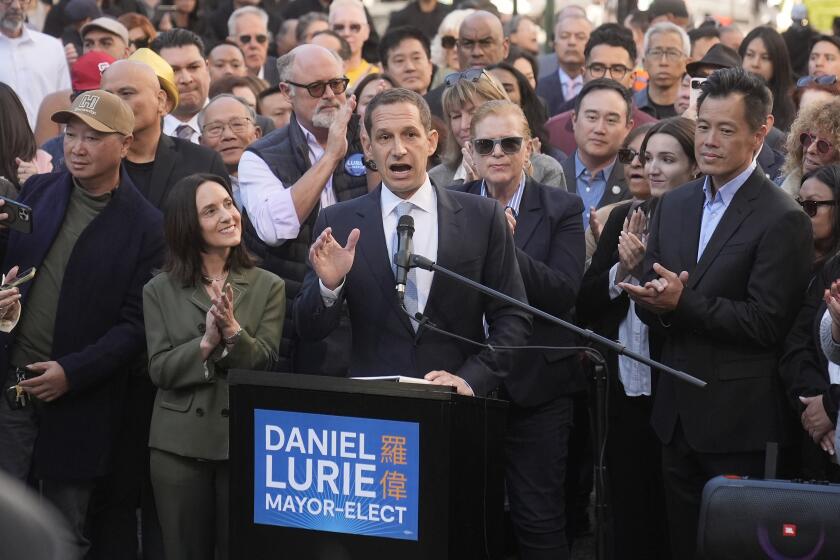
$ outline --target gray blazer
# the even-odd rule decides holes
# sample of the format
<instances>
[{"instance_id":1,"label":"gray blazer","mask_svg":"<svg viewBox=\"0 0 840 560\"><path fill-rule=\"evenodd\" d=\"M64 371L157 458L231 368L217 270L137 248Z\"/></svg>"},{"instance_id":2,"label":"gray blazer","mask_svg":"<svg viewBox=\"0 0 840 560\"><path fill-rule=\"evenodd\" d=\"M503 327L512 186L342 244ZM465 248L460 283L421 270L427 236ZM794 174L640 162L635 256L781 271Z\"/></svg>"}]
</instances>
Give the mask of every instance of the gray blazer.
<instances>
[{"instance_id":1,"label":"gray blazer","mask_svg":"<svg viewBox=\"0 0 840 560\"><path fill-rule=\"evenodd\" d=\"M531 157L531 162L533 170L531 177L535 182L554 187L559 188L565 191L567 187L564 171L559 162L552 157L541 153L534 153ZM455 185L460 185L465 182L460 179L456 181L453 178L457 169L449 167L446 163L442 163L429 170L428 174L432 182L437 186L443 188Z\"/></svg>"},{"instance_id":2,"label":"gray blazer","mask_svg":"<svg viewBox=\"0 0 840 560\"><path fill-rule=\"evenodd\" d=\"M221 357L221 348L203 365L199 345L203 335L206 315L212 303L203 286L184 287L165 273L159 274L147 283L143 292L143 304L151 380L158 388L151 422L149 446L182 456L211 460L224 460L228 458L229 422L227 371L234 368L251 369L269 369L277 358L275 349L279 348L285 310L285 285L283 279L258 267L230 274L229 281L234 291L234 315L244 331L226 356Z\"/></svg>"}]
</instances>

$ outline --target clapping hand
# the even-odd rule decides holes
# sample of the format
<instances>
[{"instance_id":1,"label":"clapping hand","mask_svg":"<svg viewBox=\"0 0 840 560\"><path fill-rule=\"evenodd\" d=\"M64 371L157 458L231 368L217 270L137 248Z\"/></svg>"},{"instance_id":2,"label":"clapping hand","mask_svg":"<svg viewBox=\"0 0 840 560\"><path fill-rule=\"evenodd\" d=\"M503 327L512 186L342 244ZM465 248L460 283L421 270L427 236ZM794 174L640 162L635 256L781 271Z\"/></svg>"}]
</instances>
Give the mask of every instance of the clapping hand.
<instances>
[{"instance_id":1,"label":"clapping hand","mask_svg":"<svg viewBox=\"0 0 840 560\"><path fill-rule=\"evenodd\" d=\"M824 298L827 308L832 319L832 336L835 342L840 341L840 280L835 280L824 293Z\"/></svg>"},{"instance_id":2,"label":"clapping hand","mask_svg":"<svg viewBox=\"0 0 840 560\"><path fill-rule=\"evenodd\" d=\"M620 261L616 277L619 282L630 275L637 279L641 278L641 267L645 255L647 236L645 232L646 228L646 217L642 209L638 209L625 219L623 228L619 238L618 252Z\"/></svg>"},{"instance_id":3,"label":"clapping hand","mask_svg":"<svg viewBox=\"0 0 840 560\"><path fill-rule=\"evenodd\" d=\"M329 128L328 133L327 144L325 148L325 154L332 157L336 162L346 155L348 149L347 132L348 123L352 116L356 107L356 97L351 95L344 104L340 105Z\"/></svg>"},{"instance_id":4,"label":"clapping hand","mask_svg":"<svg viewBox=\"0 0 840 560\"><path fill-rule=\"evenodd\" d=\"M589 220L589 224L591 232L596 245L600 240L604 225L600 221L597 216L597 212L595 207L590 207Z\"/></svg>"},{"instance_id":5,"label":"clapping hand","mask_svg":"<svg viewBox=\"0 0 840 560\"><path fill-rule=\"evenodd\" d=\"M355 228L349 233L346 245L342 247L335 239L332 234L332 230L329 226L319 236L309 249L309 260L314 270L321 281L327 289L334 290L340 286L344 278L350 271L354 261L356 245L360 236L360 230Z\"/></svg>"},{"instance_id":6,"label":"clapping hand","mask_svg":"<svg viewBox=\"0 0 840 560\"><path fill-rule=\"evenodd\" d=\"M214 317L216 325L221 334L222 338L229 338L235 334L240 330L240 326L234 316L233 301L233 290L230 284L226 285L224 290L221 289L218 282L215 281L210 285L213 292L212 304L210 311Z\"/></svg>"},{"instance_id":7,"label":"clapping hand","mask_svg":"<svg viewBox=\"0 0 840 560\"><path fill-rule=\"evenodd\" d=\"M516 219L512 208L508 207L505 210L505 217L509 228L511 232L511 234L515 234L516 223Z\"/></svg>"},{"instance_id":8,"label":"clapping hand","mask_svg":"<svg viewBox=\"0 0 840 560\"><path fill-rule=\"evenodd\" d=\"M464 182L469 182L477 180L481 178L473 159L471 144L467 141L462 148L462 164L467 176Z\"/></svg>"},{"instance_id":9,"label":"clapping hand","mask_svg":"<svg viewBox=\"0 0 840 560\"><path fill-rule=\"evenodd\" d=\"M683 290L689 279L688 272L682 271L679 275L667 269L658 263L654 263L653 268L660 277L649 282L642 286L637 286L622 282L618 284L637 304L657 314L662 314L670 312L676 309Z\"/></svg>"}]
</instances>

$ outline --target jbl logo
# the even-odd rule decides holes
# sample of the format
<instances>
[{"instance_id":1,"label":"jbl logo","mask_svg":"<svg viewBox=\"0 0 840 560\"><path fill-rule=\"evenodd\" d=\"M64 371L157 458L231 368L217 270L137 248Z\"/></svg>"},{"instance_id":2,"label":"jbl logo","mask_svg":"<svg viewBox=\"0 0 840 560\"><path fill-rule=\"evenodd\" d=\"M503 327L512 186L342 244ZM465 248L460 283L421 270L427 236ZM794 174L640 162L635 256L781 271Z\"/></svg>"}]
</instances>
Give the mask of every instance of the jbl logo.
<instances>
[{"instance_id":1,"label":"jbl logo","mask_svg":"<svg viewBox=\"0 0 840 560\"><path fill-rule=\"evenodd\" d=\"M87 109L92 111L95 110L95 107L100 99L98 95L84 94L81 99L77 107L80 109Z\"/></svg>"}]
</instances>

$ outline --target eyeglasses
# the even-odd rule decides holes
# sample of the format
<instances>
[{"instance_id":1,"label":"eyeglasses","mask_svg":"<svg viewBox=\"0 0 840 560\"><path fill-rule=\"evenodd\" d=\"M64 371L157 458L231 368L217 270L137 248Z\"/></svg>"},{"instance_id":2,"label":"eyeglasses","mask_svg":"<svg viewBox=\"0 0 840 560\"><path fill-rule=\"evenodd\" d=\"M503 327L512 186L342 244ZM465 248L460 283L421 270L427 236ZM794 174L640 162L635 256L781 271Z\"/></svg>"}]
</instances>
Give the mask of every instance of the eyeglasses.
<instances>
[{"instance_id":1,"label":"eyeglasses","mask_svg":"<svg viewBox=\"0 0 840 560\"><path fill-rule=\"evenodd\" d=\"M813 83L821 85L832 85L836 84L838 79L836 75L832 75L812 76L803 76L797 81L796 86L799 88L805 87Z\"/></svg>"},{"instance_id":2,"label":"eyeglasses","mask_svg":"<svg viewBox=\"0 0 840 560\"><path fill-rule=\"evenodd\" d=\"M519 152L522 146L524 138L520 137L506 137L493 139L485 138L473 140L473 146L476 152L482 156L487 156L494 152L496 144L500 146L504 154L511 155Z\"/></svg>"},{"instance_id":3,"label":"eyeglasses","mask_svg":"<svg viewBox=\"0 0 840 560\"><path fill-rule=\"evenodd\" d=\"M590 74L594 78L601 78L605 76L607 71L609 71L611 77L615 80L621 80L631 69L623 65L619 64L609 66L599 63L592 63L587 68Z\"/></svg>"},{"instance_id":4,"label":"eyeglasses","mask_svg":"<svg viewBox=\"0 0 840 560\"><path fill-rule=\"evenodd\" d=\"M681 51L674 49L654 49L647 52L646 56L652 59L660 59L663 57L669 61L675 61L683 57L685 55Z\"/></svg>"},{"instance_id":5,"label":"eyeglasses","mask_svg":"<svg viewBox=\"0 0 840 560\"><path fill-rule=\"evenodd\" d=\"M453 36L449 35L444 35L446 36L441 37L441 45L444 49L449 50L453 49L457 43L457 38Z\"/></svg>"},{"instance_id":6,"label":"eyeglasses","mask_svg":"<svg viewBox=\"0 0 840 560\"><path fill-rule=\"evenodd\" d=\"M248 34L244 34L239 36L239 41L243 44L249 44L253 38L257 43L261 44L265 44L268 39L267 35L263 34L252 35Z\"/></svg>"},{"instance_id":7,"label":"eyeglasses","mask_svg":"<svg viewBox=\"0 0 840 560\"><path fill-rule=\"evenodd\" d=\"M221 136L225 128L229 127L234 134L239 134L247 132L250 125L254 123L250 118L244 117L235 117L226 122L214 122L204 125L202 132L206 138L217 138Z\"/></svg>"},{"instance_id":8,"label":"eyeglasses","mask_svg":"<svg viewBox=\"0 0 840 560\"><path fill-rule=\"evenodd\" d=\"M342 78L325 81L318 81L307 84L301 84L290 81L285 81L290 85L306 89L310 96L317 98L321 98L325 94L328 84L334 95L338 95L345 92L349 83L349 78Z\"/></svg>"},{"instance_id":9,"label":"eyeglasses","mask_svg":"<svg viewBox=\"0 0 840 560\"><path fill-rule=\"evenodd\" d=\"M642 160L642 154L638 151L631 148L625 148L627 147L618 149L618 159L620 163L627 165L631 164L636 157L638 156L641 162Z\"/></svg>"},{"instance_id":10,"label":"eyeglasses","mask_svg":"<svg viewBox=\"0 0 840 560\"><path fill-rule=\"evenodd\" d=\"M484 77L485 77L496 91L500 93L503 99L507 99L509 96L498 84L486 70L482 68L471 68L462 72L457 72L447 75L444 80L444 84L447 88L455 86L461 79L469 82L476 83Z\"/></svg>"},{"instance_id":11,"label":"eyeglasses","mask_svg":"<svg viewBox=\"0 0 840 560\"><path fill-rule=\"evenodd\" d=\"M333 31L339 33L343 32L347 27L351 33L356 34L360 33L362 28L362 24L357 23L353 23L346 26L343 24L333 24Z\"/></svg>"},{"instance_id":12,"label":"eyeglasses","mask_svg":"<svg viewBox=\"0 0 840 560\"><path fill-rule=\"evenodd\" d=\"M818 153L823 154L830 152L833 147L831 143L826 140L817 138L817 136L810 132L803 132L799 138L801 144L804 150L808 150L812 143L816 142L816 148Z\"/></svg>"},{"instance_id":13,"label":"eyeglasses","mask_svg":"<svg viewBox=\"0 0 840 560\"><path fill-rule=\"evenodd\" d=\"M146 48L149 46L150 40L147 36L130 41L130 45L134 47L135 49Z\"/></svg>"},{"instance_id":14,"label":"eyeglasses","mask_svg":"<svg viewBox=\"0 0 840 560\"><path fill-rule=\"evenodd\" d=\"M797 197L796 202L801 206L804 211L809 217L813 217L817 214L819 206L837 206L838 202L837 200L824 201L806 200L798 199Z\"/></svg>"}]
</instances>

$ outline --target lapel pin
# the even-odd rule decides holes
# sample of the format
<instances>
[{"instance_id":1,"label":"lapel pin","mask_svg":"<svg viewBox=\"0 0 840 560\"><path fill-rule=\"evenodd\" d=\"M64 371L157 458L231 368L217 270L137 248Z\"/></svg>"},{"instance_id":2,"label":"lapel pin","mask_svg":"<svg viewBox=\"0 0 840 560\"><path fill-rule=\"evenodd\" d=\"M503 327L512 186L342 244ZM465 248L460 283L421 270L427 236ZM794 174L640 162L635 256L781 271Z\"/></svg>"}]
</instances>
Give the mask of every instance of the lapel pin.
<instances>
[{"instance_id":1,"label":"lapel pin","mask_svg":"<svg viewBox=\"0 0 840 560\"><path fill-rule=\"evenodd\" d=\"M620 194L621 190L621 189L618 185L614 185L611 190L611 192L615 195L616 195Z\"/></svg>"}]
</instances>

